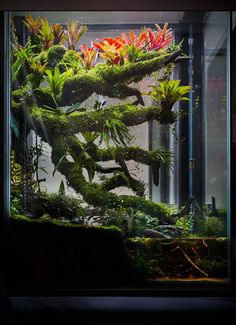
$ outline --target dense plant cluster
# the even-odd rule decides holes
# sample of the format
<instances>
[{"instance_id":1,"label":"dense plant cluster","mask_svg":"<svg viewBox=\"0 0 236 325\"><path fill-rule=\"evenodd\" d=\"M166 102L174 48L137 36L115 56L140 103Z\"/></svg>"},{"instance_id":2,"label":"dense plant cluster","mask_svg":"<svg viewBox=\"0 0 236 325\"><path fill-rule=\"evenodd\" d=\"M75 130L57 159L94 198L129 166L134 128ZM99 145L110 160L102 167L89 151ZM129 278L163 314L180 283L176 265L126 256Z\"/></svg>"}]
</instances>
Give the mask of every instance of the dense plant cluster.
<instances>
[{"instance_id":1,"label":"dense plant cluster","mask_svg":"<svg viewBox=\"0 0 236 325\"><path fill-rule=\"evenodd\" d=\"M76 21L70 21L64 26L57 24L50 24L47 18L34 18L29 15L22 20L27 29L28 39L25 44L19 44L12 23L12 113L17 122L18 130L13 145L16 153L12 154L12 189L16 189L15 214L25 208L19 209L19 202L23 201L21 191L30 193L38 207L37 218L44 216L86 222L86 212L90 206L96 212L91 219L91 224L116 225L128 236L180 237L192 234L192 225L187 216L176 218L171 215L171 211L166 205L150 201L145 197L146 185L138 179L128 166L128 162L133 161L136 165L144 164L150 167L153 183L159 185L159 168L171 169L173 165L173 154L166 148L159 148L155 150L146 150L133 144L133 138L130 132L130 127L140 125L146 122L155 120L162 124L173 124L178 116L172 109L176 102L188 99L187 95L190 91L190 86L182 86L180 80L171 80L172 72L176 64L188 58L184 55L180 44L174 44L173 33L166 22L163 27L156 24L154 29L144 28L137 35L132 31L113 37L106 37L100 40L94 40L90 45L82 43L82 38L88 27ZM54 166L53 177L57 171L65 176L67 186L73 189L82 198L82 202L65 196L65 187L63 182L57 194L46 194L40 185L46 178L40 179L37 171L47 171L39 165L39 156L43 156L42 147L39 151L39 142L47 143L51 148L51 159ZM213 227L222 227L218 221L211 219L202 220L198 224L201 234L214 233ZM38 141L35 148L26 148L19 139L26 139L33 130ZM147 76L151 76L152 84L148 92L142 93L139 88L139 83ZM134 195L119 195L112 191L120 187L130 188ZM107 105L107 98L126 99L119 104ZM143 96L149 97L153 102L152 106L145 107ZM93 103L88 106L84 104L86 100L92 98L94 94L98 95ZM28 215L33 215L33 208L28 206ZM111 167L105 167L103 163L111 161ZM30 158L34 165L24 165Z\"/></svg>"}]
</instances>

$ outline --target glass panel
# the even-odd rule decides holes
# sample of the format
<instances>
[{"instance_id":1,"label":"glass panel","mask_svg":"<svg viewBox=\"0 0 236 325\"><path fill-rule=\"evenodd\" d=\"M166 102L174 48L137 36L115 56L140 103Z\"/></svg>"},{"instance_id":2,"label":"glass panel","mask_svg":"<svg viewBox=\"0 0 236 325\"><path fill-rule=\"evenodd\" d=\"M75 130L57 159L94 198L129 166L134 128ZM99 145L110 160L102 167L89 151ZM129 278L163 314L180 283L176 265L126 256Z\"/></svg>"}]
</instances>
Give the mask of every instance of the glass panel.
<instances>
[{"instance_id":1,"label":"glass panel","mask_svg":"<svg viewBox=\"0 0 236 325\"><path fill-rule=\"evenodd\" d=\"M229 50L229 13L225 12L178 12L16 12L11 15L11 194L12 254L9 266L9 286L24 288L34 287L60 289L99 288L122 286L126 288L142 287L159 288L168 283L168 288L200 288L222 287L228 285L227 236L227 200L228 192L227 165L229 86L228 74ZM24 261L18 274L13 273L19 261Z\"/></svg>"}]
</instances>

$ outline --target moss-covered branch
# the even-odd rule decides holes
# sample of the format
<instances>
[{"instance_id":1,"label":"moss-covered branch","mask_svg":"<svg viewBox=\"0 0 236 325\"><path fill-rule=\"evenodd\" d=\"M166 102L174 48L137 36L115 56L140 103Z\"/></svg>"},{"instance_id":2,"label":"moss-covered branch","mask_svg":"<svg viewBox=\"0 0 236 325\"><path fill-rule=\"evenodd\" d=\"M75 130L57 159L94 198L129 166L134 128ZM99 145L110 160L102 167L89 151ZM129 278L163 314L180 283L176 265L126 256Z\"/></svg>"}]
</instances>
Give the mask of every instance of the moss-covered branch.
<instances>
[{"instance_id":1,"label":"moss-covered branch","mask_svg":"<svg viewBox=\"0 0 236 325\"><path fill-rule=\"evenodd\" d=\"M135 194L142 197L144 196L145 186L142 182L135 179L129 175L128 175L123 172L116 174L110 178L105 179L102 183L101 186L102 190L109 191L118 187L122 187L122 186L130 188Z\"/></svg>"},{"instance_id":2,"label":"moss-covered branch","mask_svg":"<svg viewBox=\"0 0 236 325\"><path fill-rule=\"evenodd\" d=\"M164 205L155 203L150 201L143 198L133 196L123 195L117 195L113 193L107 191L102 188L102 186L96 183L90 183L86 181L82 171L81 165L76 163L70 162L65 158L61 159L65 154L66 146L64 141L64 137L60 136L62 137L58 137L52 141L52 160L55 165L57 165L60 159L62 160L58 168L61 173L65 176L67 180L69 185L78 193L82 195L84 200L89 204L95 207L100 207L104 209L112 209L122 207L127 208L131 208L145 212L145 213L156 217L162 222L174 223L170 217L168 209Z\"/></svg>"},{"instance_id":3,"label":"moss-covered branch","mask_svg":"<svg viewBox=\"0 0 236 325\"><path fill-rule=\"evenodd\" d=\"M109 190L119 186L125 186L129 187L137 193L142 196L144 192L143 184L135 180L131 177L126 165L125 161L130 160L136 161L136 162L150 166L151 168L154 183L157 187L159 183L159 170L162 164L169 168L171 164L171 155L169 150L163 148L152 151L147 151L137 147L111 147L108 149L99 149L94 143L86 144L81 143L76 136L70 136L65 139L65 143L70 150L71 156L91 173L91 167L95 171L101 173L106 173L121 172L124 174L117 174L113 179L109 179L108 183L103 182L105 187ZM95 162L115 160L121 167L116 167L104 168ZM86 155L82 154L86 152Z\"/></svg>"},{"instance_id":4,"label":"moss-covered branch","mask_svg":"<svg viewBox=\"0 0 236 325\"><path fill-rule=\"evenodd\" d=\"M112 67L106 64L98 64L93 68L87 71L81 71L76 75L66 80L63 87L61 102L62 105L70 105L77 102L82 102L95 93L114 98L125 98L129 96L136 96L139 103L143 103L140 92L136 89L128 86L134 79L134 76L136 82L143 79L147 75L158 70L172 62L182 53L182 50L178 50L172 53L167 53L160 56L157 52L156 57L133 63L127 63L122 66L116 66Z\"/></svg>"},{"instance_id":5,"label":"moss-covered branch","mask_svg":"<svg viewBox=\"0 0 236 325\"><path fill-rule=\"evenodd\" d=\"M130 160L143 164L150 166L151 168L153 182L157 187L159 184L159 170L162 164L168 168L170 168L171 162L171 153L166 149L159 149L151 151L147 151L142 149L138 147L126 147L128 148L120 147L112 147L108 149L99 149L94 144L88 151L91 157L96 161L104 161L117 160L121 156L125 161Z\"/></svg>"},{"instance_id":6,"label":"moss-covered branch","mask_svg":"<svg viewBox=\"0 0 236 325\"><path fill-rule=\"evenodd\" d=\"M103 110L86 112L75 112L69 115L64 114L63 112L59 113L40 108L33 108L30 115L31 115L33 125L32 126L37 128L39 133L42 133L39 128L45 127L49 133L51 132L55 135L56 133L60 134L69 135L87 131L94 132L100 132L103 130L107 120L112 119L116 119L122 122L127 126L133 126L142 124L147 121L154 120L158 120L162 123L174 123L176 119L176 115L174 112L167 110L163 110L156 106L152 106L145 108L138 107L134 105L119 105L115 106L111 106Z\"/></svg>"}]
</instances>

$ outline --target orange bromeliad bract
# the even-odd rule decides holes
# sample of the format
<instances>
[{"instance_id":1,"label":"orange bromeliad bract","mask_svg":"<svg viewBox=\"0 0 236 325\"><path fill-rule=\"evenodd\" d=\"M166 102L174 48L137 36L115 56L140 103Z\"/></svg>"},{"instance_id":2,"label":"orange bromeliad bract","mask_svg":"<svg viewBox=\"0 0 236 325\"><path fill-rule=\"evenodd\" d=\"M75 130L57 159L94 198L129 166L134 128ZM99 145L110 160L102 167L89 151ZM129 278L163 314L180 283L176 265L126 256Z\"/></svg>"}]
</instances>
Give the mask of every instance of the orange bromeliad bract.
<instances>
[{"instance_id":1,"label":"orange bromeliad bract","mask_svg":"<svg viewBox=\"0 0 236 325\"><path fill-rule=\"evenodd\" d=\"M99 56L106 60L107 63L114 64L122 64L128 59L127 52L127 46L134 46L141 50L143 49L147 51L156 50L162 49L168 45L173 41L173 37L171 28L168 29L168 23L165 23L163 29L157 24L155 25L158 31L154 31L150 28L143 30L138 36L132 31L129 32L129 35L126 35L126 33L122 33L121 36L117 36L114 38L105 38L101 41L93 44L101 52Z\"/></svg>"}]
</instances>

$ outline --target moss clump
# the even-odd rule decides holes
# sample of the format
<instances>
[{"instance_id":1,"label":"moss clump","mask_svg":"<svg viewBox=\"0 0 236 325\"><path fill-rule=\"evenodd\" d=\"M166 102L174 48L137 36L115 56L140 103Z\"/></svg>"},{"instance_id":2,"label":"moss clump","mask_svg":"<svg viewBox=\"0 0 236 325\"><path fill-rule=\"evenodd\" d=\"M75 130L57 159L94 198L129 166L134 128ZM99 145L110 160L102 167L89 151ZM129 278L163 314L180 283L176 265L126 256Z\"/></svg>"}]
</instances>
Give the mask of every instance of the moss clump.
<instances>
[{"instance_id":1,"label":"moss clump","mask_svg":"<svg viewBox=\"0 0 236 325\"><path fill-rule=\"evenodd\" d=\"M87 71L80 72L75 76L67 80L64 85L62 93L62 101L63 105L70 105L77 102L82 102L92 95L94 92L107 97L124 99L130 96L136 96L139 103L143 104L141 94L138 89L129 87L129 84L134 81L140 81L146 76L160 69L171 62L178 57L182 50L177 50L177 51L153 58L142 62L130 63L120 66L109 67L105 64L96 65L94 68Z\"/></svg>"},{"instance_id":2,"label":"moss clump","mask_svg":"<svg viewBox=\"0 0 236 325\"><path fill-rule=\"evenodd\" d=\"M55 130L55 132L70 135L85 131L94 132L99 132L103 131L106 121L114 119L119 120L127 126L132 126L141 124L151 119L156 120L160 120L160 108L156 106L151 106L146 108L142 108L130 105L122 105L120 106L110 106L109 108L99 111L94 111L84 112L82 108L81 111L75 112L69 115L65 114L61 111L60 115L56 115L49 111L43 110L39 108L34 108L31 113L31 116L37 126L37 120L41 119L44 123L44 127ZM34 93L41 106L46 105L51 107L55 107L55 102L54 102L49 89L45 88L41 89L36 89ZM162 123L173 123L176 119L176 115L171 111L165 113L165 121L162 117Z\"/></svg>"},{"instance_id":3,"label":"moss clump","mask_svg":"<svg viewBox=\"0 0 236 325\"><path fill-rule=\"evenodd\" d=\"M42 229L47 227L53 229L55 228L53 227L69 228L73 228L79 230L77 231L86 232L91 232L109 233L114 236L121 237L122 235L122 231L117 227L113 225L109 226L96 226L92 227L84 225L85 224L82 225L78 223L70 222L71 221L66 222L60 219L56 218L49 218L45 216L39 217L41 218L35 218L37 219L21 214L16 214L11 217L11 222L16 225L22 225L22 226L26 225L31 225L37 227L37 225L41 225Z\"/></svg>"},{"instance_id":4,"label":"moss clump","mask_svg":"<svg viewBox=\"0 0 236 325\"><path fill-rule=\"evenodd\" d=\"M55 106L55 102L53 99L51 90L48 88L36 88L38 89L34 89L33 94L35 97L37 104L38 107L39 107L48 106L54 108ZM37 109L39 110L38 108Z\"/></svg>"},{"instance_id":5,"label":"moss clump","mask_svg":"<svg viewBox=\"0 0 236 325\"><path fill-rule=\"evenodd\" d=\"M33 197L29 198L27 203L29 216L30 215L35 218L39 218L47 214L50 218L59 219L59 218L69 220L77 219L77 222L83 223L84 211L81 205L81 201L77 198L74 198L70 196L57 194L56 193L50 194L44 192L40 193L36 193Z\"/></svg>"},{"instance_id":6,"label":"moss clump","mask_svg":"<svg viewBox=\"0 0 236 325\"><path fill-rule=\"evenodd\" d=\"M32 106L34 102L34 98L32 96L31 92L30 83L27 83L26 85L22 87L18 87L18 89L12 91L11 94L11 103L12 107L20 108L24 111L26 107L30 107Z\"/></svg>"},{"instance_id":7,"label":"moss clump","mask_svg":"<svg viewBox=\"0 0 236 325\"><path fill-rule=\"evenodd\" d=\"M66 49L63 45L55 45L48 50L47 54L47 58L48 66L52 68L53 68L59 64L59 63L63 58L67 50Z\"/></svg>"}]
</instances>

